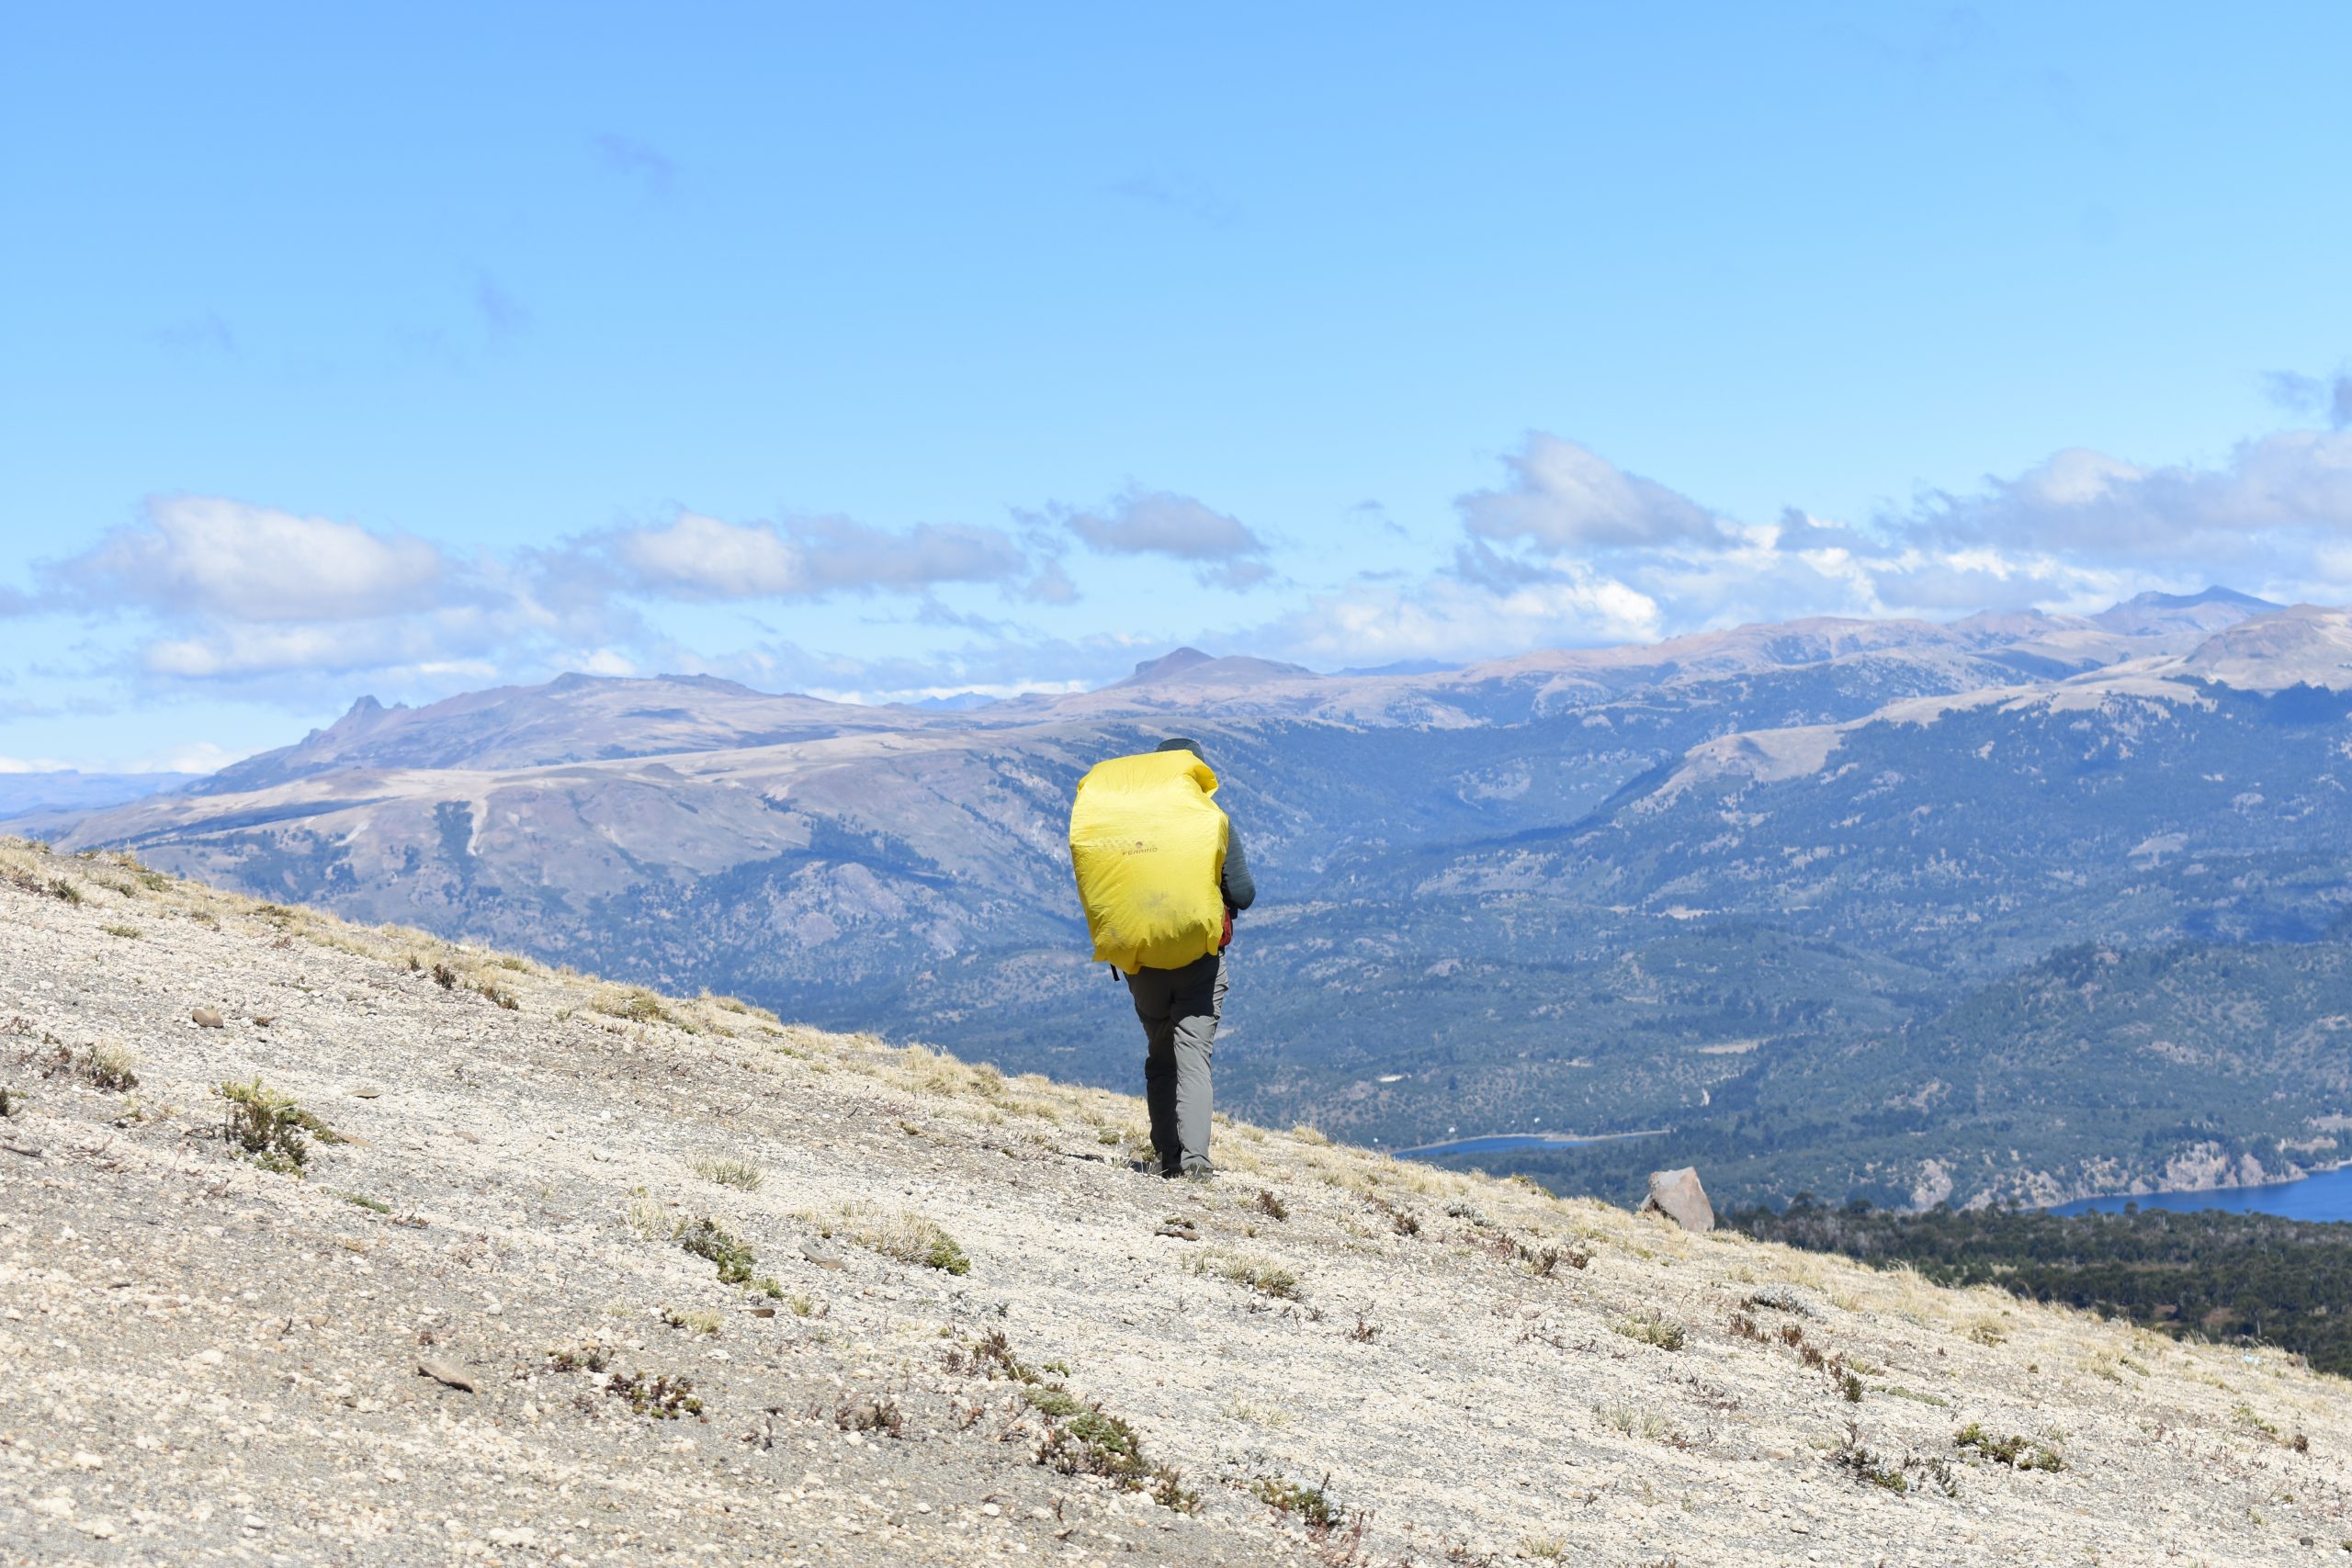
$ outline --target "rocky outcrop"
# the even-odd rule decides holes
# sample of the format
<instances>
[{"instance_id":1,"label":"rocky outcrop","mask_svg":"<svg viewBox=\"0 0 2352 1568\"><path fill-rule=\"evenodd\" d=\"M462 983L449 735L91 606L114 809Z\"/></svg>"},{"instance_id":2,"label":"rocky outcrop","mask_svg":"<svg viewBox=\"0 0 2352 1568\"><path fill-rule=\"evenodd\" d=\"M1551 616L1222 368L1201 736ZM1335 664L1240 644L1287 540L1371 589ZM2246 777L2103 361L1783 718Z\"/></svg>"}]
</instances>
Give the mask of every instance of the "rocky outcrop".
<instances>
[{"instance_id":1,"label":"rocky outcrop","mask_svg":"<svg viewBox=\"0 0 2352 1568\"><path fill-rule=\"evenodd\" d=\"M1685 1231L1703 1234L1713 1230L1716 1217L1695 1168L1687 1168L1653 1173L1648 1177L1648 1194L1639 1213L1663 1214Z\"/></svg>"}]
</instances>

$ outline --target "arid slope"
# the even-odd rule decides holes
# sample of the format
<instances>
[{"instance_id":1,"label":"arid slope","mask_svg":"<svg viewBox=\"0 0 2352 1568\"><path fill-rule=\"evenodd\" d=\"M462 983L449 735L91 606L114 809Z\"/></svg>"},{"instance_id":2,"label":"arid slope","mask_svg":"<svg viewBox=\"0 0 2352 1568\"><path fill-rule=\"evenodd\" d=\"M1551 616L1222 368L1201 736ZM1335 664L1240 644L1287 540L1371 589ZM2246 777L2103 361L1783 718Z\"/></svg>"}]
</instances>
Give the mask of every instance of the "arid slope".
<instances>
[{"instance_id":1,"label":"arid slope","mask_svg":"<svg viewBox=\"0 0 2352 1568\"><path fill-rule=\"evenodd\" d=\"M2341 1559L2352 1422L2343 1386L2278 1356L2178 1345L2081 1316L1794 1252L1245 1125L1219 1130L1217 1183L1169 1186L1140 1173L1137 1102L786 1025L715 999L669 1001L404 931L254 903L117 862L0 842L0 1074L14 1100L0 1145L0 1562L818 1562L1834 1563L2281 1562ZM258 1077L347 1140L306 1147L300 1177L233 1157L215 1086Z\"/></svg>"}]
</instances>

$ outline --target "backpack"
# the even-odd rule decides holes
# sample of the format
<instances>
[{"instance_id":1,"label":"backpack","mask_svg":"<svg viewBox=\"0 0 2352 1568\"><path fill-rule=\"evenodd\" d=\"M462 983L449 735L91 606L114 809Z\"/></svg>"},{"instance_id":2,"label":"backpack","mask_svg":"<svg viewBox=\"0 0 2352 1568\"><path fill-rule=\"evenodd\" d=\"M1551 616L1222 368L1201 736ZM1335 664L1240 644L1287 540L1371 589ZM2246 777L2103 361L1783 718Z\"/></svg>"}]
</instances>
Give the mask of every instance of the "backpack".
<instances>
[{"instance_id":1,"label":"backpack","mask_svg":"<svg viewBox=\"0 0 2352 1568\"><path fill-rule=\"evenodd\" d=\"M1219 950L1228 927L1220 886L1228 832L1227 818L1212 799L1218 784L1213 770L1190 751L1171 750L1115 758L1098 764L1079 783L1069 830L1074 872L1096 959L1132 976L1138 968L1180 968Z\"/></svg>"}]
</instances>

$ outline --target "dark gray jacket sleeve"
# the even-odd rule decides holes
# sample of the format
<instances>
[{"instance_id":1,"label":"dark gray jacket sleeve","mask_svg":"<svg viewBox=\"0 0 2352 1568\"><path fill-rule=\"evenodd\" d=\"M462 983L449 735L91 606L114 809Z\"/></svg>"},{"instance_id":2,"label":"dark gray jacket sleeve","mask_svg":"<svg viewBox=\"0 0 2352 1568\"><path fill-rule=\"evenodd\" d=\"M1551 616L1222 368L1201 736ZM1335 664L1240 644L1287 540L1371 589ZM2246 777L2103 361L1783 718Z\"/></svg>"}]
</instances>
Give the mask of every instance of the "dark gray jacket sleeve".
<instances>
[{"instance_id":1,"label":"dark gray jacket sleeve","mask_svg":"<svg viewBox=\"0 0 2352 1568\"><path fill-rule=\"evenodd\" d=\"M1225 904L1234 910L1247 910L1254 901L1255 888L1238 833L1228 821L1227 843L1221 878L1221 891Z\"/></svg>"}]
</instances>

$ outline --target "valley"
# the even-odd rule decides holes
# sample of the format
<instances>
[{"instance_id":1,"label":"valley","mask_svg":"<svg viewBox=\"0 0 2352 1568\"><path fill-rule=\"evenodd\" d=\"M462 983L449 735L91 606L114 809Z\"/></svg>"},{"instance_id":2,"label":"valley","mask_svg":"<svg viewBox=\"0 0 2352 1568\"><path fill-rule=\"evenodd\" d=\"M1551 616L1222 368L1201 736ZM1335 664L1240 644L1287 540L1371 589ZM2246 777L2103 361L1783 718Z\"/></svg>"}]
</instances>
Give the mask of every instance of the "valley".
<instances>
[{"instance_id":1,"label":"valley","mask_svg":"<svg viewBox=\"0 0 2352 1568\"><path fill-rule=\"evenodd\" d=\"M2019 613L1951 622L1809 621L1416 673L1337 676L1183 649L1102 691L937 709L853 707L695 677L563 680L401 710L362 700L336 725L176 793L20 822L68 849L126 848L175 873L369 922L398 922L673 989L729 991L820 1027L876 1031L1072 1082L1127 1087L1139 1055L1124 990L1089 963L1061 838L1070 787L1091 761L1181 732L1201 738L1264 893L1240 924L1218 1066L1222 1106L1389 1150L1511 1132L1657 1136L1438 1156L1624 1201L1653 1166L1697 1161L1733 1201L1862 1197L1887 1206L2029 1201L2274 1179L2335 1165L2351 1091L2343 1039L2352 753L2352 633L2344 612L2211 594L2143 597L2095 618Z\"/></svg>"}]
</instances>

